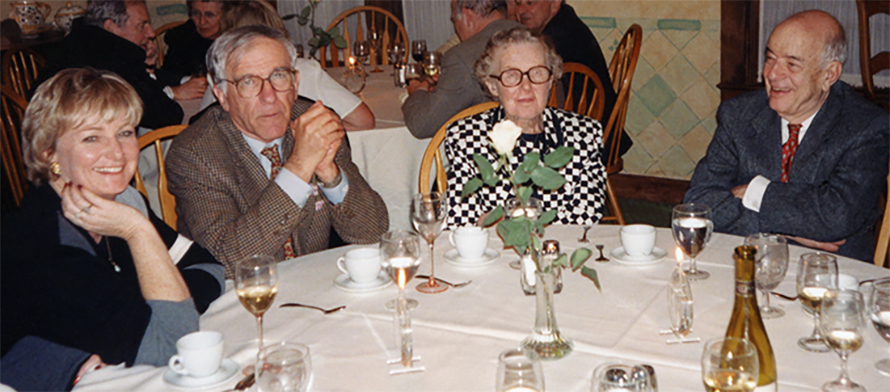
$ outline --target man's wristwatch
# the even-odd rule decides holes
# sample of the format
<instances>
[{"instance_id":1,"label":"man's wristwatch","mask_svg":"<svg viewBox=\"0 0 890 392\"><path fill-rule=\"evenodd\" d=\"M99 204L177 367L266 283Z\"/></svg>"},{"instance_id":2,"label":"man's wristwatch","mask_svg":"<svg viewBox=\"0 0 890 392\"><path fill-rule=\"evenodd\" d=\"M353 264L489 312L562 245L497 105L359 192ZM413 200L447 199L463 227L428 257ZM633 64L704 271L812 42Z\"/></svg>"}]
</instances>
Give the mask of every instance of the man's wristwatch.
<instances>
[{"instance_id":1,"label":"man's wristwatch","mask_svg":"<svg viewBox=\"0 0 890 392\"><path fill-rule=\"evenodd\" d=\"M338 173L336 177L333 181L329 182L325 182L316 176L317 181L323 188L330 189L335 187L341 183L342 179L342 170L338 170Z\"/></svg>"}]
</instances>

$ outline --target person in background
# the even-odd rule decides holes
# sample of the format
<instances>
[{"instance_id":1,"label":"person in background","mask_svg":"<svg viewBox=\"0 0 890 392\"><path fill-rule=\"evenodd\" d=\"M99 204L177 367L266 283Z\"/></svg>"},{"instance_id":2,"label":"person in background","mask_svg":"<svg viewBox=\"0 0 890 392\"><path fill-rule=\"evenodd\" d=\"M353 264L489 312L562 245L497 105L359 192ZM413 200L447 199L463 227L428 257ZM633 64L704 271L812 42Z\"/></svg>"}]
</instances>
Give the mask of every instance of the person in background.
<instances>
[{"instance_id":1,"label":"person in background","mask_svg":"<svg viewBox=\"0 0 890 392\"><path fill-rule=\"evenodd\" d=\"M546 154L560 146L574 147L574 154L570 163L558 170L568 182L561 187L551 191L536 191L533 196L541 200L544 210L557 210L556 223L586 225L595 224L600 220L605 209L606 172L601 160L603 132L601 124L594 119L547 106L554 83L562 75L562 61L547 40L523 27L495 33L475 66L475 74L479 82L501 105L485 112L457 121L448 127L445 142L445 152L450 165L447 181L447 196L449 208L446 224L450 227L478 224L481 217L515 194L509 182L501 180L494 186L484 186L470 196L461 198L462 190L468 180L480 174L472 155L479 154L494 165L498 160L497 154L490 146L488 135L496 124L509 121L522 130L508 164L515 170L527 154L534 152Z\"/></svg>"},{"instance_id":2,"label":"person in background","mask_svg":"<svg viewBox=\"0 0 890 392\"><path fill-rule=\"evenodd\" d=\"M2 363L0 367L2 382L19 390L68 390L81 374L103 364L166 366L171 355L176 353L175 342L181 337L199 329L199 316L224 290L224 267L205 250L177 233L151 212L141 194L129 185L135 174L138 145L135 128L143 114L139 96L121 77L109 72L89 68L63 70L37 88L23 119L23 152L28 178L32 184L19 209L3 217L0 274L0 306L2 310Z\"/></svg>"},{"instance_id":3,"label":"person in background","mask_svg":"<svg viewBox=\"0 0 890 392\"><path fill-rule=\"evenodd\" d=\"M452 13L451 17L455 31L462 42L448 50L443 57L440 76L434 88L428 81L420 82L416 80L409 81L407 88L409 95L402 106L405 122L411 134L420 139L433 137L438 130L450 117L467 108L491 100L475 80L473 68L490 38L497 32L520 26L520 24L505 19L507 10L505 0L451 0Z\"/></svg>"},{"instance_id":4,"label":"person in background","mask_svg":"<svg viewBox=\"0 0 890 392\"><path fill-rule=\"evenodd\" d=\"M784 234L804 245L867 261L872 260L875 244L874 226L882 211L879 202L886 183L890 142L890 114L863 98L847 84L839 80L847 50L845 32L834 17L822 11L805 11L789 17L773 30L767 43L763 74L766 88L723 102L717 111L718 127L705 157L698 163L684 201L706 204L713 209L714 230L743 236L760 232Z\"/></svg>"},{"instance_id":5,"label":"person in background","mask_svg":"<svg viewBox=\"0 0 890 392\"><path fill-rule=\"evenodd\" d=\"M230 277L238 260L254 254L267 254L282 260L327 248L331 227L347 243L376 243L388 227L388 214L382 199L365 181L352 161L341 120L320 101L311 104L297 97L301 74L296 69L296 49L283 33L268 26L252 25L229 30L218 38L208 52L208 71L220 106L211 108L198 120L174 139L167 154L166 165L170 191L177 199L178 230L203 245L226 265Z\"/></svg>"},{"instance_id":6,"label":"person in background","mask_svg":"<svg viewBox=\"0 0 890 392\"><path fill-rule=\"evenodd\" d=\"M206 72L205 61L205 53L215 39L221 34L220 25L224 0L186 0L189 18L185 23L169 30L164 35L164 40L168 48L164 58L162 69L180 78L192 76L203 76Z\"/></svg>"}]
</instances>

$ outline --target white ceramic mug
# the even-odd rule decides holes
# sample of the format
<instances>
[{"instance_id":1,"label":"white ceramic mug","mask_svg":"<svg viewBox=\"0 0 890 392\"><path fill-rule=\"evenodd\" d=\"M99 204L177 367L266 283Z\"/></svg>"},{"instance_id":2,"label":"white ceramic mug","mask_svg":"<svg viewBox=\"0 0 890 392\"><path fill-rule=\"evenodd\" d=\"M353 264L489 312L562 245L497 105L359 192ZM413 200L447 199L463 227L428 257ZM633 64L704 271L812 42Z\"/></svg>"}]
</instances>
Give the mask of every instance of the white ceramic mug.
<instances>
[{"instance_id":1,"label":"white ceramic mug","mask_svg":"<svg viewBox=\"0 0 890 392\"><path fill-rule=\"evenodd\" d=\"M650 225L640 224L627 225L622 227L619 234L621 243L624 248L627 255L634 257L641 257L650 255L655 244L656 236L656 231L654 227Z\"/></svg>"},{"instance_id":2,"label":"white ceramic mug","mask_svg":"<svg viewBox=\"0 0 890 392\"><path fill-rule=\"evenodd\" d=\"M487 248L489 239L489 234L486 229L474 226L469 226L465 227L460 227L454 230L449 233L449 239L452 244L457 250L462 260L471 261L481 261L482 258Z\"/></svg>"},{"instance_id":3,"label":"white ceramic mug","mask_svg":"<svg viewBox=\"0 0 890 392\"><path fill-rule=\"evenodd\" d=\"M184 336L176 342L177 354L172 356L168 363L168 367L173 371L179 374L197 378L213 375L220 367L223 357L223 353L224 343L222 334L214 331L199 331Z\"/></svg>"},{"instance_id":4,"label":"white ceramic mug","mask_svg":"<svg viewBox=\"0 0 890 392\"><path fill-rule=\"evenodd\" d=\"M369 283L375 280L379 275L381 268L381 262L379 249L375 248L357 248L349 251L342 257L338 259L337 266L340 270L348 275L353 282L358 283Z\"/></svg>"}]
</instances>

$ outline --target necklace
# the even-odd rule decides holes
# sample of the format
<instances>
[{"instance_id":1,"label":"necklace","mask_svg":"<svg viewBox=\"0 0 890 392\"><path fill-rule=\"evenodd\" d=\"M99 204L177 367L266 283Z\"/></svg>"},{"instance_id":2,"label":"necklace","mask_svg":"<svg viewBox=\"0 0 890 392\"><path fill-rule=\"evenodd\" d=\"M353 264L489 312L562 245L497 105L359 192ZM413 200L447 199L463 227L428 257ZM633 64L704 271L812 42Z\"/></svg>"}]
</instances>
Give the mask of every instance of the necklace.
<instances>
[{"instance_id":1,"label":"necklace","mask_svg":"<svg viewBox=\"0 0 890 392\"><path fill-rule=\"evenodd\" d=\"M113 260L112 254L110 246L110 239L106 236L105 238L106 246L108 254L108 260L114 268L115 272L118 273L120 272L120 268L118 264Z\"/></svg>"}]
</instances>

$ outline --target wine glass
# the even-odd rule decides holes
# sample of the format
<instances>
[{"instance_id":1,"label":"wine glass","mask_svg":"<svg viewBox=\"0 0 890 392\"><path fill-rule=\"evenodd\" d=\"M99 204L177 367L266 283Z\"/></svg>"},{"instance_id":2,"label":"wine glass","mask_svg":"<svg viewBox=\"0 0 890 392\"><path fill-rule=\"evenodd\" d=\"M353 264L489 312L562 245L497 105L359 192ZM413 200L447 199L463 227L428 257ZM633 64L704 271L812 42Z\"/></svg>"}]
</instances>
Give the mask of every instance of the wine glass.
<instances>
[{"instance_id":1,"label":"wine glass","mask_svg":"<svg viewBox=\"0 0 890 392\"><path fill-rule=\"evenodd\" d=\"M382 38L380 32L375 28L372 27L368 33L368 40L374 53L372 57L376 67L369 72L378 73L383 71L379 67L379 63L378 59L380 48L381 50Z\"/></svg>"},{"instance_id":2,"label":"wine glass","mask_svg":"<svg viewBox=\"0 0 890 392\"><path fill-rule=\"evenodd\" d=\"M447 211L447 204L441 194L437 192L432 192L428 193L420 193L414 195L410 209L412 223L417 233L429 244L431 264L431 269L429 280L417 286L416 289L423 293L439 293L448 289L448 285L440 284L435 280L434 273L434 246L435 240L442 231Z\"/></svg>"},{"instance_id":3,"label":"wine glass","mask_svg":"<svg viewBox=\"0 0 890 392\"><path fill-rule=\"evenodd\" d=\"M533 392L539 391L543 392L545 389L543 372L539 357L535 351L522 348L515 348L503 352L499 355L498 362L498 368L496 382L496 392L503 392L514 391Z\"/></svg>"},{"instance_id":4,"label":"wine glass","mask_svg":"<svg viewBox=\"0 0 890 392\"><path fill-rule=\"evenodd\" d=\"M706 246L713 230L713 224L711 216L711 209L703 204L690 203L676 206L672 212L672 232L675 242L686 255L691 258L690 268L686 273L689 279L696 280L705 280L711 275L707 272L697 269L697 256Z\"/></svg>"},{"instance_id":5,"label":"wine glass","mask_svg":"<svg viewBox=\"0 0 890 392\"><path fill-rule=\"evenodd\" d=\"M353 43L353 54L356 58L359 64L363 64L369 59L371 46L369 42L365 40L358 40Z\"/></svg>"},{"instance_id":6,"label":"wine glass","mask_svg":"<svg viewBox=\"0 0 890 392\"><path fill-rule=\"evenodd\" d=\"M813 352L827 352L829 348L825 345L820 329L820 314L823 296L830 289L837 289L838 275L837 262L835 257L829 254L821 252L812 252L801 255L797 277L797 290L801 303L806 311L814 315L814 329L811 335L798 340L798 345L805 350Z\"/></svg>"},{"instance_id":7,"label":"wine glass","mask_svg":"<svg viewBox=\"0 0 890 392\"><path fill-rule=\"evenodd\" d=\"M276 344L272 344L262 349L258 355L258 365L256 371L256 379L257 389L261 392L283 391L302 392L307 390L311 375L311 362L309 348L305 345L294 343L282 342Z\"/></svg>"},{"instance_id":8,"label":"wine glass","mask_svg":"<svg viewBox=\"0 0 890 392\"><path fill-rule=\"evenodd\" d=\"M759 360L756 347L748 339L732 337L718 338L710 340L705 344L701 360L702 368L702 379L707 391L753 391L757 385L759 373Z\"/></svg>"},{"instance_id":9,"label":"wine glass","mask_svg":"<svg viewBox=\"0 0 890 392\"><path fill-rule=\"evenodd\" d=\"M868 302L868 314L872 322L878 333L885 341L890 342L890 278L883 278L874 282L871 296ZM876 362L874 366L881 373L890 377L890 358L886 358Z\"/></svg>"},{"instance_id":10,"label":"wine glass","mask_svg":"<svg viewBox=\"0 0 890 392\"><path fill-rule=\"evenodd\" d=\"M781 308L770 307L769 292L775 289L783 280L788 268L789 251L786 239L782 236L764 233L749 235L745 240L745 245L750 245L756 248L755 258L756 262L755 284L757 289L761 291L763 296L763 303L760 307L761 316L765 319L778 318L786 314Z\"/></svg>"},{"instance_id":11,"label":"wine glass","mask_svg":"<svg viewBox=\"0 0 890 392\"><path fill-rule=\"evenodd\" d=\"M417 63L421 63L424 57L424 53L427 52L427 45L425 40L415 40L411 42L411 49L412 57Z\"/></svg>"},{"instance_id":12,"label":"wine glass","mask_svg":"<svg viewBox=\"0 0 890 392\"><path fill-rule=\"evenodd\" d=\"M254 255L240 261L236 264L235 279L235 291L242 305L256 317L258 337L258 351L263 349L263 328L262 321L264 313L269 309L277 293L278 281L277 262L272 256ZM245 368L245 373L249 374L254 370L249 366Z\"/></svg>"},{"instance_id":13,"label":"wine glass","mask_svg":"<svg viewBox=\"0 0 890 392\"><path fill-rule=\"evenodd\" d=\"M400 41L398 42L393 42L389 45L387 49L387 53L389 57L391 63L396 67L404 62L405 50L406 52L405 44Z\"/></svg>"},{"instance_id":14,"label":"wine glass","mask_svg":"<svg viewBox=\"0 0 890 392\"><path fill-rule=\"evenodd\" d=\"M431 83L435 83L435 77L439 74L441 66L442 58L442 54L438 52L429 51L424 54L423 66L425 74L428 76Z\"/></svg>"},{"instance_id":15,"label":"wine glass","mask_svg":"<svg viewBox=\"0 0 890 392\"><path fill-rule=\"evenodd\" d=\"M404 288L417 272L421 261L421 252L419 238L415 233L397 229L385 233L380 241L381 265L399 289L399 299L404 299ZM406 299L408 309L414 308L419 304L416 300ZM391 310L396 308L396 301L389 301L385 306Z\"/></svg>"},{"instance_id":16,"label":"wine glass","mask_svg":"<svg viewBox=\"0 0 890 392\"><path fill-rule=\"evenodd\" d=\"M847 371L847 359L850 354L858 350L863 344L862 329L865 323L863 315L864 305L862 293L852 290L837 290L831 289L824 293L821 306L821 321L820 328L824 338L824 342L840 356L841 362L841 372L838 379L823 384L822 391L829 392L865 392L866 389L850 380Z\"/></svg>"}]
</instances>

